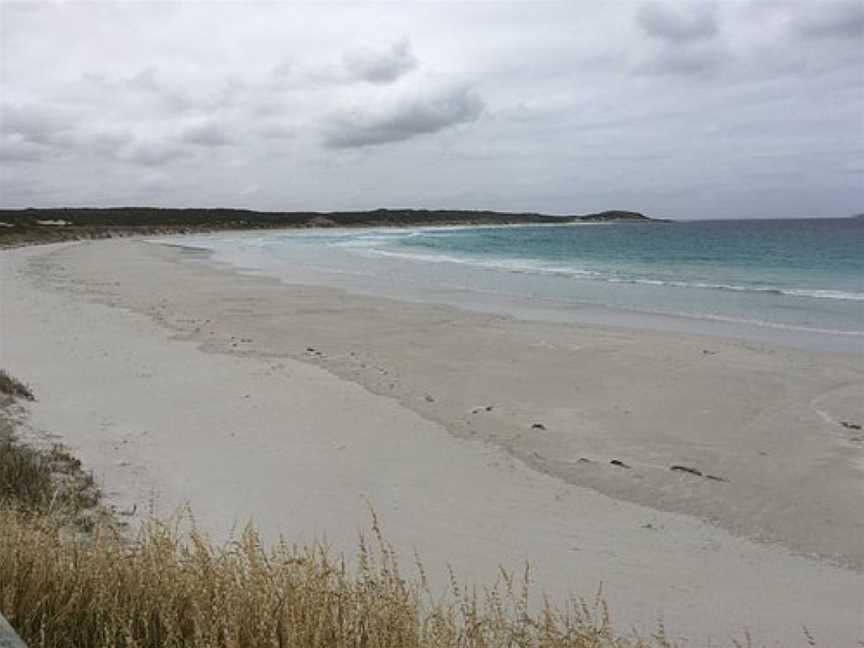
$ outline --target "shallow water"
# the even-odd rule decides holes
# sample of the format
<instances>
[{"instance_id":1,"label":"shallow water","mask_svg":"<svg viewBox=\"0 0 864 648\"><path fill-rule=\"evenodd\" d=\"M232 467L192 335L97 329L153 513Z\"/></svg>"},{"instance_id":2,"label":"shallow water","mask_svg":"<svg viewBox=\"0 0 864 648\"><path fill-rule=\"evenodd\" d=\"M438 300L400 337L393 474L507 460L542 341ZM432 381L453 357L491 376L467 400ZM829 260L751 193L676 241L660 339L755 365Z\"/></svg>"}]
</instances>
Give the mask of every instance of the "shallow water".
<instances>
[{"instance_id":1,"label":"shallow water","mask_svg":"<svg viewBox=\"0 0 864 648\"><path fill-rule=\"evenodd\" d=\"M177 239L177 243L212 249L217 260L288 280L333 283L351 289L425 301L441 301L465 307L550 319L665 328L700 333L734 335L797 345L803 339L817 342L803 345L838 350L860 350L864 344L864 219L814 219L802 220L721 221L641 224L637 223L582 225L280 231L218 234Z\"/></svg>"}]
</instances>

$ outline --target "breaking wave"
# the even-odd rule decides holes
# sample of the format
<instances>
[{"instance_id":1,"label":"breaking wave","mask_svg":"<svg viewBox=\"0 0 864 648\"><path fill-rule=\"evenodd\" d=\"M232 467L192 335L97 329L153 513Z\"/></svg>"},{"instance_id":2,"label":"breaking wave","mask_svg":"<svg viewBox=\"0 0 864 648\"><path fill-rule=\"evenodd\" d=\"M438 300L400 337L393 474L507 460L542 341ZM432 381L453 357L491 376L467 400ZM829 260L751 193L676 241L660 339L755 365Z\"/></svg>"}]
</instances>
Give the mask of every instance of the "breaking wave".
<instances>
[{"instance_id":1,"label":"breaking wave","mask_svg":"<svg viewBox=\"0 0 864 648\"><path fill-rule=\"evenodd\" d=\"M428 263L449 263L466 265L479 268L517 273L555 275L609 282L696 289L783 295L795 297L852 301L864 301L864 292L853 292L826 289L790 288L771 286L750 286L722 283L674 280L629 276L592 270L569 265L557 264L529 259L513 259L485 258L468 256L411 252L379 247L384 241L418 235L422 232L413 232L396 237L369 236L339 243L340 246L352 248L361 253Z\"/></svg>"}]
</instances>

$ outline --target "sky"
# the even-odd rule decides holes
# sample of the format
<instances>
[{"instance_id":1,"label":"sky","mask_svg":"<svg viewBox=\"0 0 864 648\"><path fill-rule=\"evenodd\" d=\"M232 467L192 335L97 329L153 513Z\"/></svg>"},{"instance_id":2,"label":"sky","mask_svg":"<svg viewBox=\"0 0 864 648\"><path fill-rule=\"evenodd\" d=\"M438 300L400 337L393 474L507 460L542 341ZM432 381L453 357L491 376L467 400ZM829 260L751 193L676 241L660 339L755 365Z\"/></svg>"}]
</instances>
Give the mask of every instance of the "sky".
<instances>
[{"instance_id":1,"label":"sky","mask_svg":"<svg viewBox=\"0 0 864 648\"><path fill-rule=\"evenodd\" d=\"M0 207L104 206L229 207L268 210L335 210L398 207L486 209L571 214L625 208L666 218L832 217L864 212L864 2L689 1L669 2L393 2L369 4L250 2L146 3L3 3L0 7Z\"/></svg>"}]
</instances>

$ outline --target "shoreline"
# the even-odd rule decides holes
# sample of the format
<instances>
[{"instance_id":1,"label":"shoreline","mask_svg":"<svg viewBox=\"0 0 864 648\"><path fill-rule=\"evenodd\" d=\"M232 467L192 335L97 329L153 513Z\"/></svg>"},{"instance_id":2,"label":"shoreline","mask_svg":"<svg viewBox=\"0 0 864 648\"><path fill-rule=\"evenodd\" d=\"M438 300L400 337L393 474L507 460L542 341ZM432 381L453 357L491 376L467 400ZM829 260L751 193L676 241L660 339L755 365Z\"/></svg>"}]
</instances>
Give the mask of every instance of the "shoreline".
<instances>
[{"instance_id":1,"label":"shoreline","mask_svg":"<svg viewBox=\"0 0 864 648\"><path fill-rule=\"evenodd\" d=\"M362 266L368 261L365 255L344 258L358 263L363 270L356 273L346 272L338 255L334 259L335 267L326 267L313 256L302 252L292 263L262 255L247 256L242 247L236 254L220 247L221 233L212 233L215 243L209 244L210 235L191 235L190 239L174 237L148 237L146 241L198 250L210 254L212 262L236 272L298 284L340 288L352 294L412 303L449 306L463 311L509 316L519 319L601 329L610 328L640 332L646 331L741 341L774 347L790 347L803 350L847 354L864 352L864 331L806 327L775 321L726 317L716 314L698 314L602 303L533 295L524 292L506 293L495 290L492 283L483 287L452 284L453 273L460 265L417 258L415 266L431 276L441 273L446 278L440 286L420 282L411 273L403 280L383 281L377 276L400 272L397 266L386 263L389 253L367 258L375 260L376 266ZM359 229L361 234L388 234L398 232L403 228L364 228ZM355 235L355 228L334 228L331 232L338 237ZM574 283L592 289L597 280L576 278ZM259 238L261 233L245 232L237 235L239 241ZM319 237L321 232L292 232L297 237ZM469 265L469 272L483 271L483 267ZM627 282L613 282L615 286L633 287ZM560 224L548 227L568 227Z\"/></svg>"},{"instance_id":2,"label":"shoreline","mask_svg":"<svg viewBox=\"0 0 864 648\"><path fill-rule=\"evenodd\" d=\"M316 287L336 293L336 301L342 309L349 300L357 300L362 308L381 303L385 308L403 309L409 304L415 306L421 314L418 319L424 324L424 318L437 322L451 316L454 320L475 318L476 326L485 326L487 322L525 329L521 336L532 336L538 331L549 331L549 340L559 334L565 348L570 342L568 335L586 331L590 342L597 342L592 336L619 338L641 338L658 344L661 349L654 350L653 361L671 350L665 344L679 345L679 341L709 357L717 355L717 348L764 356L788 353L795 359L782 370L799 369L795 365L807 364L815 366L819 359L832 358L845 368L851 368L854 378L851 385L842 382L838 385L841 413L833 416L814 406L817 400L830 400L833 389L820 393L804 408L812 415L810 423L828 423L828 433L840 433L840 445L850 453L842 462L853 466L850 476L854 478L859 492L864 492L864 435L843 427L841 420L849 419L864 423L864 407L855 403L855 392L864 389L864 371L860 370L858 356L847 351L801 348L776 342L712 334L688 332L686 328L669 332L655 327L642 328L627 324L611 325L604 320L592 322L526 317L524 311L518 309L514 315L506 310L509 303L504 302L501 309L483 310L425 299L409 300L401 291L393 294L356 291L343 285L328 285L326 277L321 283L306 283L310 276L302 272L296 283L255 270L250 270L213 258L212 251L196 249L194 261L229 274L240 274L297 290L302 294ZM529 442L526 447L519 447L516 437L534 429L531 420L544 418L542 412L515 412L524 416L523 424L502 434L489 434L487 430L479 430L477 421L464 418L464 413L474 418L485 409L485 405L470 405L474 401L464 400L464 411L450 411L443 415L424 395L421 402L419 389L407 394L394 396L401 405L443 426L456 438L479 439L499 446L534 470L545 473L577 486L588 487L610 496L658 508L656 493L646 497L630 488L621 489L609 483L608 476L575 476L572 467L574 460L582 469L595 467L586 465L603 462L592 456L587 463L584 456L574 456L556 466L551 465L561 451L569 450L567 440L556 440L549 444L549 455L538 453L536 443ZM757 526L732 524L700 506L678 501L673 496L672 501L665 500L659 507L663 511L694 515L743 537L751 537L766 542L777 542L803 555L815 555L864 573L864 551L857 551L854 541L846 546L858 552L850 562L845 555L815 551L808 547L791 545L782 537ZM370 391L390 398L394 397L392 386L378 376L363 376L349 360L348 367L332 362L321 362L322 355L317 348L311 358L305 357L342 379L356 382ZM616 458L622 451L618 448L609 449L608 461L623 461L629 470L637 463L628 458L623 460ZM658 466L653 456L645 469L691 468L681 462ZM853 520L861 520L850 535L853 539L864 534L864 506L860 515L853 516ZM714 385L723 398L723 382L747 377L736 375L736 368ZM533 349L539 346L553 352L557 350L553 341L541 340L539 344L529 340L527 346ZM727 482L726 476L712 474L700 464L697 470L712 481ZM414 357L406 372L415 373L428 368ZM538 375L547 370L549 362L539 361L535 366ZM640 476L635 487L642 490L651 477ZM711 399L711 394L704 387L698 397ZM660 316L659 326L674 318L670 316ZM667 487L661 475L659 487L661 491ZM671 396L675 399L687 391L683 389ZM380 357L385 350L380 347L374 351ZM445 354L449 346L443 343L440 350ZM496 383L491 400L495 400L494 392L502 386ZM482 338L489 332L484 330L477 338ZM473 346L480 346L484 343L478 339ZM565 378L566 368L558 375ZM176 261L186 261L182 254ZM602 309L606 313L617 311L611 309ZM562 394L561 403L569 399ZM518 393L518 389L510 393L511 397ZM598 401L606 394L598 393ZM478 403L484 401L481 397L474 400ZM496 416L495 425L502 425ZM739 369L750 370L750 365ZM745 366L755 359L749 358ZM620 477L615 474L613 482Z\"/></svg>"},{"instance_id":3,"label":"shoreline","mask_svg":"<svg viewBox=\"0 0 864 648\"><path fill-rule=\"evenodd\" d=\"M362 500L352 488L365 483L388 530L403 549L414 546L433 563L461 556L459 566L476 568L476 577L500 562L516 568L521 559L539 559L538 586L558 595L583 574L579 594L589 596L603 579L612 607L648 630L661 610L673 632L681 626L693 641L719 631L709 600L742 622L723 625L729 633L745 625L788 629L790 642L807 615L817 615L819 629L837 623L835 640L860 638L854 601L862 586L860 557L841 548L852 530L820 528L814 516L823 500L795 499L796 513L822 537L808 538L807 529L791 528L802 553L814 541L826 558L832 543L853 562L845 570L795 556L775 545L754 543L693 518L699 511L664 512L660 509L741 509L739 488L750 496L760 460L741 461L742 437L709 449L712 434L703 433L676 456L648 456L647 448L680 448L683 441L662 430L682 423L651 404L653 398L674 392L690 398L689 411L710 405L710 387L734 374L743 384L720 394L726 402L741 402L758 421L751 431L767 433L766 444L784 444L778 428L812 411L806 398L830 383L834 389L818 393L820 409L838 420L859 416L847 392L860 388L861 372L832 356L787 350L755 351L729 341L712 341L711 354L702 354L706 340L664 335L566 327L353 296L331 289L288 285L180 259L183 253L131 241L67 245L31 253L2 253L3 264L20 259L3 297L22 311L3 314L14 333L33 325L42 336L4 354L53 396L34 408L34 424L55 432L67 423L86 463L99 466L108 487L144 505L151 488L167 500L188 498L196 514L225 530L245 509L278 533L276 522L259 517L268 510L305 521L297 526L319 532L337 526L340 543L363 523ZM841 494L833 512L856 504L842 499L842 489L862 485L850 457L861 450L842 427L823 421L818 436L795 427L799 448L770 448L798 476L830 458L829 495ZM789 535L782 510L771 511L765 496L739 516L774 516L774 535ZM578 384L572 393L560 387L570 368L582 365L601 385ZM768 398L775 409L805 399L790 416L761 411L748 390ZM746 520L725 520L714 520L740 536L758 537ZM670 469L673 462L729 479L724 484ZM605 438L616 425L638 416L652 424L634 427L615 438ZM672 383L642 399L627 391L661 379ZM211 445L197 458L186 434ZM789 487L781 474L772 473L774 495ZM693 421L720 429L715 411ZM467 381L462 360L486 373ZM97 410L110 410L114 419L98 422ZM303 498L283 488L310 486ZM737 566L745 555L756 572ZM763 602L760 586L778 598ZM36 269L44 288L33 289ZM440 337L450 356L432 343ZM667 345L656 356L651 344ZM61 369L57 353L71 364ZM705 373L707 362L722 365ZM410 508L430 509L419 517ZM785 383L782 370L795 370ZM607 463L616 458L630 469ZM170 431L157 429L175 419ZM92 402L75 405L86 394Z\"/></svg>"}]
</instances>

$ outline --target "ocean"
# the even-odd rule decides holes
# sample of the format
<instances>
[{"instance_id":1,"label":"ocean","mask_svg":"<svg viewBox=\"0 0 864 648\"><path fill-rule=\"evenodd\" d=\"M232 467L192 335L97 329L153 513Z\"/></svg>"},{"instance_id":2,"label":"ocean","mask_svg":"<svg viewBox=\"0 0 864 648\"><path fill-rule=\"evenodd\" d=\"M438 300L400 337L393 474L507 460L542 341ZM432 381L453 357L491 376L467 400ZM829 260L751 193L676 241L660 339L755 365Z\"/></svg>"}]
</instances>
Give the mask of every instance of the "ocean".
<instances>
[{"instance_id":1,"label":"ocean","mask_svg":"<svg viewBox=\"0 0 864 648\"><path fill-rule=\"evenodd\" d=\"M289 231L233 232L178 238L173 242L212 250L215 260L290 282L334 285L358 292L418 301L442 302L461 307L535 318L723 335L841 351L864 350L864 219L802 219L798 220L744 220L483 227L327 229Z\"/></svg>"}]
</instances>

